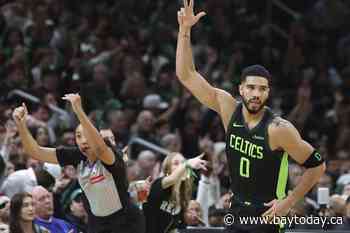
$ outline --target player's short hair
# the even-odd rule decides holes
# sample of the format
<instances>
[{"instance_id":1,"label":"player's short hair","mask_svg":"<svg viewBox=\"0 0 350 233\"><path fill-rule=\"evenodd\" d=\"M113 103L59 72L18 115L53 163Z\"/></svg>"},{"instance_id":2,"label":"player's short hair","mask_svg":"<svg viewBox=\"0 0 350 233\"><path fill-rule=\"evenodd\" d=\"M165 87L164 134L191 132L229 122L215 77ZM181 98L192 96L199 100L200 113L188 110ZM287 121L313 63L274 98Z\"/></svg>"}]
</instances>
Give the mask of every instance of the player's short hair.
<instances>
[{"instance_id":1,"label":"player's short hair","mask_svg":"<svg viewBox=\"0 0 350 233\"><path fill-rule=\"evenodd\" d=\"M240 81L240 83L242 83L247 80L245 79L249 76L259 76L267 79L270 84L271 80L272 77L270 73L264 66L256 64L257 65L252 65L245 68L243 70L241 74Z\"/></svg>"}]
</instances>

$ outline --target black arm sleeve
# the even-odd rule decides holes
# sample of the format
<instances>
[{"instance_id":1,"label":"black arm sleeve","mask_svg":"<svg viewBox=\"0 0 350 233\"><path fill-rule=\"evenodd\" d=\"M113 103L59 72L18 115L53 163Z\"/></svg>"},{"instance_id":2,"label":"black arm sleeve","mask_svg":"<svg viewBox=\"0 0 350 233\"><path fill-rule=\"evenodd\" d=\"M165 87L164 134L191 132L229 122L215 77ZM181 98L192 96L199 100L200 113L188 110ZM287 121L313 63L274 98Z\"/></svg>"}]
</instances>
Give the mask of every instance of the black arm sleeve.
<instances>
[{"instance_id":1,"label":"black arm sleeve","mask_svg":"<svg viewBox=\"0 0 350 233\"><path fill-rule=\"evenodd\" d=\"M58 147L56 150L56 154L58 162L59 162L60 166L73 165L75 168L82 160L86 160L86 158L77 147Z\"/></svg>"},{"instance_id":2,"label":"black arm sleeve","mask_svg":"<svg viewBox=\"0 0 350 233\"><path fill-rule=\"evenodd\" d=\"M122 169L126 169L126 165L123 159L123 153L120 149L115 146L110 145L110 143L106 143L109 148L113 151L114 157L114 163L110 165L109 165L105 163L101 160L102 163L106 169L113 173L113 169L117 169L118 170Z\"/></svg>"}]
</instances>

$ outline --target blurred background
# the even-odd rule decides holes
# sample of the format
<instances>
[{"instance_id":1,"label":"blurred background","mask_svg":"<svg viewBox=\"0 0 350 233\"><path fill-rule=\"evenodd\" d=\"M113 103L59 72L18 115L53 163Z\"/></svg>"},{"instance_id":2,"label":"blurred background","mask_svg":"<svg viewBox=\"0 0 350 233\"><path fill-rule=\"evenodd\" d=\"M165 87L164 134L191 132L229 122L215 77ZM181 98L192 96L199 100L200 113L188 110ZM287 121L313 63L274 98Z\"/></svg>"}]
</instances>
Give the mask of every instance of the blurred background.
<instances>
[{"instance_id":1,"label":"blurred background","mask_svg":"<svg viewBox=\"0 0 350 233\"><path fill-rule=\"evenodd\" d=\"M97 127L106 127L111 129L118 145L122 148L128 145L128 178L130 183L145 179L150 176L154 179L159 176L163 159L169 151L183 153L186 158L191 158L205 151L212 165L210 171L199 175L195 186L207 185L206 201L195 192L184 217L188 226L223 226L223 217L228 207L230 194L228 172L225 153L225 135L220 119L216 113L202 106L178 81L175 74L175 57L177 34L177 10L181 7L182 1L148 0L102 0L98 1L88 0L16 0L12 1L1 1L0 22L0 167L1 176L0 226L8 224L8 202L15 193L27 190L39 184L45 185L52 195L55 216L77 225L75 220L79 219L80 232L85 232L86 215L76 191L78 187L74 168L68 167L62 169L30 159L25 155L11 116L12 110L24 101L27 105L30 113L28 124L34 137L41 146L75 145L74 130L77 125L77 120L69 107L61 98L65 93L79 92L82 97L84 108ZM268 68L273 76L271 97L268 105L277 113L294 124L304 138L320 150L327 162L327 172L316 186L292 211L292 215L302 216L321 215L343 217L344 225L330 224L324 228L350 230L350 95L350 0L319 0L299 1L277 0L195 0L196 13L202 10L208 14L193 28L192 35L193 51L197 70L213 85L226 90L236 96L240 73L243 67L258 63ZM288 188L293 189L304 170L290 161ZM317 190L322 186L330 189L329 204L322 209L317 200ZM320 229L318 225L294 226L294 228ZM131 185L130 194L138 202L135 187ZM25 172L36 174L30 178Z\"/></svg>"}]
</instances>

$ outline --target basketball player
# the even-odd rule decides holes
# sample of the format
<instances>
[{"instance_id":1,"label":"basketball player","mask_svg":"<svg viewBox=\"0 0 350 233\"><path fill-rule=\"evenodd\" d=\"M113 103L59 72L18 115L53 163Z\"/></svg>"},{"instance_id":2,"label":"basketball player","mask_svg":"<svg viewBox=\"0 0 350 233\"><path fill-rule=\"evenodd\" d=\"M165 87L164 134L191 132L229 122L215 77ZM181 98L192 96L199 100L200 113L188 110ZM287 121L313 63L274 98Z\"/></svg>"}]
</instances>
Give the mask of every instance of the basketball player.
<instances>
[{"instance_id":1,"label":"basketball player","mask_svg":"<svg viewBox=\"0 0 350 233\"><path fill-rule=\"evenodd\" d=\"M267 219L272 220L274 216L285 216L294 204L306 194L317 182L325 170L325 164L320 154L310 144L303 140L294 126L289 122L279 117L274 116L270 109L265 105L269 96L271 75L268 70L259 65L249 66L243 70L239 87L239 92L242 98L242 103L238 101L225 91L212 86L196 71L192 55L191 42L191 28L206 14L202 12L195 15L193 11L193 0L184 0L184 6L178 13L179 28L176 59L176 72L179 80L200 102L220 115L226 132L226 150L230 171L231 187L233 194L231 202L231 211L234 216L263 216ZM307 168L298 185L287 196L285 192L288 174L288 160L289 156L301 165ZM226 231L243 232L278 232L280 226L271 224L255 225L248 225L240 224L236 217L235 224Z\"/></svg>"}]
</instances>

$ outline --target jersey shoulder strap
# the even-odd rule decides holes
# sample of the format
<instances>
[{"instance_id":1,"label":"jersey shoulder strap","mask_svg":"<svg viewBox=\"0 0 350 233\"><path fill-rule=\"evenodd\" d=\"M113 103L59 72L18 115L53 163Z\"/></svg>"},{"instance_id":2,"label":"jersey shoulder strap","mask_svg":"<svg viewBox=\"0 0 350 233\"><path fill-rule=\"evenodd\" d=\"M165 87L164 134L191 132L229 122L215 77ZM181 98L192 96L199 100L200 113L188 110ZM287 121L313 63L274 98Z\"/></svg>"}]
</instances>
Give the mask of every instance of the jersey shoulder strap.
<instances>
[{"instance_id":1,"label":"jersey shoulder strap","mask_svg":"<svg viewBox=\"0 0 350 233\"><path fill-rule=\"evenodd\" d=\"M237 105L235 110L232 115L230 120L229 123L228 129L230 129L233 123L239 118L240 118L240 114L242 113L242 102L237 102Z\"/></svg>"}]
</instances>

